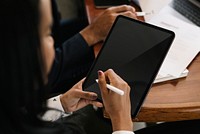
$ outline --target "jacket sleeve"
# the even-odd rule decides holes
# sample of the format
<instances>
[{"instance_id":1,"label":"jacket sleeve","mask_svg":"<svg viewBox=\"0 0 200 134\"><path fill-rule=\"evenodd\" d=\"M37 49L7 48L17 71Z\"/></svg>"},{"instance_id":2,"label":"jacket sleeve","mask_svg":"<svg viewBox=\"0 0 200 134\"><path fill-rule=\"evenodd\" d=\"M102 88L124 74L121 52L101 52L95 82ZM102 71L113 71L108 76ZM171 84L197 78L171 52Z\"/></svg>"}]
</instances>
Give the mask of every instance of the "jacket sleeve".
<instances>
[{"instance_id":1,"label":"jacket sleeve","mask_svg":"<svg viewBox=\"0 0 200 134\"><path fill-rule=\"evenodd\" d=\"M64 92L67 90L81 79L86 76L86 75L90 68L95 58L93 48L88 46L86 42L80 34L77 34L65 42L63 43L61 47L56 49L56 53L54 62L51 71L49 75L49 83L54 93L57 92Z\"/></svg>"}]
</instances>

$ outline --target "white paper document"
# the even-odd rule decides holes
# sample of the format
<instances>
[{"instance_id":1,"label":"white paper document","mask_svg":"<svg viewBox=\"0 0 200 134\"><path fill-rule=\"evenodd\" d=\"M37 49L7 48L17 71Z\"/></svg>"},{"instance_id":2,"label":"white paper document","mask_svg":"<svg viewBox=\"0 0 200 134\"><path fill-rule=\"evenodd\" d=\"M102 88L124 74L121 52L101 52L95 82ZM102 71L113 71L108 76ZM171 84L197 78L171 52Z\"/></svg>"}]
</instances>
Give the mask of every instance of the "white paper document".
<instances>
[{"instance_id":1,"label":"white paper document","mask_svg":"<svg viewBox=\"0 0 200 134\"><path fill-rule=\"evenodd\" d=\"M143 11L149 14L150 15L145 15L144 17L145 21L148 21L158 14L163 8L164 7L169 4L172 0L139 0L139 3L142 10Z\"/></svg>"},{"instance_id":2,"label":"white paper document","mask_svg":"<svg viewBox=\"0 0 200 134\"><path fill-rule=\"evenodd\" d=\"M199 52L200 50L200 28L196 26L183 21L177 18L170 14L163 12L160 13L160 14L153 18L148 22L154 25L168 29L175 32L175 39L160 69L160 70L159 74L166 75L170 74L171 75L177 78L181 76L181 74L187 67Z\"/></svg>"}]
</instances>

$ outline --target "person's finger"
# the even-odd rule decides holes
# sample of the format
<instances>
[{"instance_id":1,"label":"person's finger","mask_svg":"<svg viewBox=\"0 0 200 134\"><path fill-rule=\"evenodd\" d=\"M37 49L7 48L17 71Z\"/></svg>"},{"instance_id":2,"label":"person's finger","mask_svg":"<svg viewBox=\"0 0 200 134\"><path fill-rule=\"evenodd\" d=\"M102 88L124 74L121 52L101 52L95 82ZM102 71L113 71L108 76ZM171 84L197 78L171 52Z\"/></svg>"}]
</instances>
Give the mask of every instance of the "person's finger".
<instances>
[{"instance_id":1,"label":"person's finger","mask_svg":"<svg viewBox=\"0 0 200 134\"><path fill-rule=\"evenodd\" d=\"M84 82L86 78L85 77L78 82L83 83Z\"/></svg>"},{"instance_id":2,"label":"person's finger","mask_svg":"<svg viewBox=\"0 0 200 134\"><path fill-rule=\"evenodd\" d=\"M97 94L93 92L89 92L80 90L76 90L75 97L82 99L92 100L96 100L97 98Z\"/></svg>"},{"instance_id":3,"label":"person's finger","mask_svg":"<svg viewBox=\"0 0 200 134\"><path fill-rule=\"evenodd\" d=\"M115 83L120 80L123 81L121 78L121 77L118 76L112 69L108 69L105 73L110 83L116 82Z\"/></svg>"},{"instance_id":4,"label":"person's finger","mask_svg":"<svg viewBox=\"0 0 200 134\"><path fill-rule=\"evenodd\" d=\"M103 104L101 102L89 100L83 99L81 99L78 104L76 108L79 109L91 104L92 105L97 107L101 107L99 108L103 107Z\"/></svg>"},{"instance_id":5,"label":"person's finger","mask_svg":"<svg viewBox=\"0 0 200 134\"><path fill-rule=\"evenodd\" d=\"M107 94L108 92L108 90L106 86L106 79L104 74L100 69L98 72L98 81L100 89L102 94Z\"/></svg>"},{"instance_id":6,"label":"person's finger","mask_svg":"<svg viewBox=\"0 0 200 134\"><path fill-rule=\"evenodd\" d=\"M134 13L135 12L135 8L131 6L127 5L120 5L122 6L117 6L109 8L108 9L109 11L117 13L123 12L130 11Z\"/></svg>"},{"instance_id":7,"label":"person's finger","mask_svg":"<svg viewBox=\"0 0 200 134\"><path fill-rule=\"evenodd\" d=\"M89 102L87 103L97 107L101 107L99 108L103 107L103 104L100 102L96 101L86 100Z\"/></svg>"},{"instance_id":8,"label":"person's finger","mask_svg":"<svg viewBox=\"0 0 200 134\"><path fill-rule=\"evenodd\" d=\"M85 78L82 79L75 85L82 86L83 81L84 83Z\"/></svg>"},{"instance_id":9,"label":"person's finger","mask_svg":"<svg viewBox=\"0 0 200 134\"><path fill-rule=\"evenodd\" d=\"M82 90L82 83L84 82L85 78L81 79L78 83L76 83L73 87L81 88Z\"/></svg>"},{"instance_id":10,"label":"person's finger","mask_svg":"<svg viewBox=\"0 0 200 134\"><path fill-rule=\"evenodd\" d=\"M129 11L124 12L118 14L121 15L132 18L137 19L137 17L136 13L133 13Z\"/></svg>"},{"instance_id":11,"label":"person's finger","mask_svg":"<svg viewBox=\"0 0 200 134\"><path fill-rule=\"evenodd\" d=\"M112 84L123 85L123 87L127 87L121 90L128 89L129 86L128 85L124 80L111 69L108 69L105 73L107 77L110 82L111 86Z\"/></svg>"}]
</instances>

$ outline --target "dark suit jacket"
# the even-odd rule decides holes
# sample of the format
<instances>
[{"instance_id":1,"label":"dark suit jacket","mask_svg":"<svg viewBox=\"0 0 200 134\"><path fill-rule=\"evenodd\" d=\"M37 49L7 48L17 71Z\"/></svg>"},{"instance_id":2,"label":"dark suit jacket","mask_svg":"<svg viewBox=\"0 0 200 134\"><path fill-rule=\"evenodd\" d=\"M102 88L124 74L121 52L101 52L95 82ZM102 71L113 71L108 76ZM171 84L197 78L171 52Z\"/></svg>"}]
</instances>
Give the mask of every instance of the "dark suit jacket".
<instances>
[{"instance_id":1,"label":"dark suit jacket","mask_svg":"<svg viewBox=\"0 0 200 134\"><path fill-rule=\"evenodd\" d=\"M65 92L81 79L86 76L87 73L92 64L95 57L94 56L93 47L88 47L87 43L79 33L74 36L59 46L61 47L56 48L56 54L52 69L49 75L49 84L51 88L51 92L54 93L61 93ZM56 31L59 29L59 25L60 15L57 9L56 2L52 0L52 7L54 23L53 27L53 31L56 35Z\"/></svg>"},{"instance_id":2,"label":"dark suit jacket","mask_svg":"<svg viewBox=\"0 0 200 134\"><path fill-rule=\"evenodd\" d=\"M78 34L73 37L62 44L62 47L56 49L56 54L54 62L49 77L49 84L50 84L52 88L52 92L56 93L57 92L64 92L82 78L85 77L94 60L94 53L92 48L90 48L80 34Z\"/></svg>"}]
</instances>

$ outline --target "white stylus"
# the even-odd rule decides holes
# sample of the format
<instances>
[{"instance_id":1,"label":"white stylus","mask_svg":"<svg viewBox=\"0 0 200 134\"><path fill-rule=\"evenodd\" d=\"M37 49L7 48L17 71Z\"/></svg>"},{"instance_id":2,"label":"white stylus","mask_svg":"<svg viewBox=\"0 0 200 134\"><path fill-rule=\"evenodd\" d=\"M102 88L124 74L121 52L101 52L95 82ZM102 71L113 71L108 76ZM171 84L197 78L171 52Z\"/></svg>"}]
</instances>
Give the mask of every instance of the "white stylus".
<instances>
[{"instance_id":1,"label":"white stylus","mask_svg":"<svg viewBox=\"0 0 200 134\"><path fill-rule=\"evenodd\" d=\"M108 84L106 84L106 87L116 93L120 95L124 95L124 91L115 87ZM97 84L98 83L98 79L96 79Z\"/></svg>"},{"instance_id":2,"label":"white stylus","mask_svg":"<svg viewBox=\"0 0 200 134\"><path fill-rule=\"evenodd\" d=\"M138 16L142 16L149 15L152 13L140 12L136 12L137 17Z\"/></svg>"}]
</instances>

